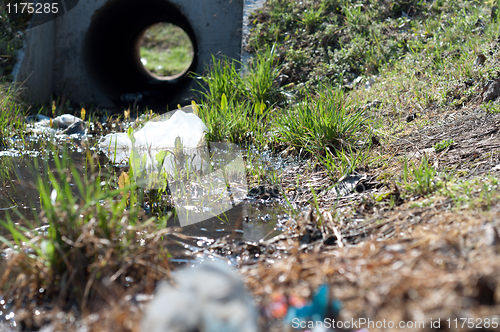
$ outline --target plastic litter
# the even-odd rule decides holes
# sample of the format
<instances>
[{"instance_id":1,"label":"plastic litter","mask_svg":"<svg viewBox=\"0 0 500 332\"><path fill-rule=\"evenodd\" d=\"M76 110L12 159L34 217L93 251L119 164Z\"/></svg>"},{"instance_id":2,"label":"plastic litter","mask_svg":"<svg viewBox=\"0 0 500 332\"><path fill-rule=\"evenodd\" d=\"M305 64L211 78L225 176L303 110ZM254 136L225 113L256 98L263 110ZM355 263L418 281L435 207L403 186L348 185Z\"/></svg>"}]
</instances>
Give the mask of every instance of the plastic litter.
<instances>
[{"instance_id":1,"label":"plastic litter","mask_svg":"<svg viewBox=\"0 0 500 332\"><path fill-rule=\"evenodd\" d=\"M253 306L251 297L247 294L240 276L226 264L211 262L190 268L181 269L175 277L175 287L166 282L160 285L154 298L146 310L141 326L143 332L199 331L204 332L258 332L257 311Z\"/></svg>"},{"instance_id":2,"label":"plastic litter","mask_svg":"<svg viewBox=\"0 0 500 332\"><path fill-rule=\"evenodd\" d=\"M64 114L56 117L52 119L49 117L38 114L26 117L26 122L31 123L33 127L32 128L32 132L37 133L44 133L52 135L59 134L71 135L74 134L86 134L86 128L84 122L81 118L74 116L70 114Z\"/></svg>"},{"instance_id":3,"label":"plastic litter","mask_svg":"<svg viewBox=\"0 0 500 332\"><path fill-rule=\"evenodd\" d=\"M243 201L247 193L246 170L239 146L223 142L205 142L204 136L208 129L200 118L195 114L178 110L166 114L148 122L139 130L135 132L110 134L101 139L99 143L100 148L115 165L127 165L132 169L136 183L143 188L164 190L170 193L180 225L183 226L209 219L227 211Z\"/></svg>"},{"instance_id":4,"label":"plastic litter","mask_svg":"<svg viewBox=\"0 0 500 332\"><path fill-rule=\"evenodd\" d=\"M272 294L271 299L274 301L265 309L268 317L276 319L283 319L286 324L290 325L292 323L297 326L301 323L306 323L309 321L323 321L327 318L336 318L340 312L342 305L340 301L336 299L330 300L329 293L329 286L326 284L322 284L316 291L311 301L306 301L302 298L293 294L287 297L278 293ZM301 325L305 326L308 324L303 324Z\"/></svg>"},{"instance_id":5,"label":"plastic litter","mask_svg":"<svg viewBox=\"0 0 500 332\"><path fill-rule=\"evenodd\" d=\"M204 136L204 133L208 131L208 129L200 118L196 115L192 113L186 113L181 110L177 110L167 121L159 122L148 121L143 128L134 134L136 147L145 147L153 149L171 148L175 147L175 141L177 137L179 137L183 147L190 148L196 148Z\"/></svg>"},{"instance_id":6,"label":"plastic litter","mask_svg":"<svg viewBox=\"0 0 500 332\"><path fill-rule=\"evenodd\" d=\"M307 320L318 321L323 320L328 317L336 318L341 309L341 302L337 299L330 301L329 296L329 286L323 283L317 290L311 302L302 307L290 306L285 321L291 323L293 319L297 318L301 321L309 321Z\"/></svg>"},{"instance_id":7,"label":"plastic litter","mask_svg":"<svg viewBox=\"0 0 500 332\"><path fill-rule=\"evenodd\" d=\"M187 157L194 155L193 149L199 146L205 133L208 129L203 122L197 115L179 110L172 115L168 114L153 121L147 122L144 127L131 135L131 137L126 133L121 133L109 134L102 138L99 143L100 147L111 160L116 164L128 163L130 155L132 150L136 150L140 156L142 162L142 156L146 155L146 160L143 166L150 171L158 170L158 161L156 157L160 151L167 151L172 154L176 146L176 142L181 145ZM172 172L173 155L167 155L163 163L163 170L169 173Z\"/></svg>"}]
</instances>

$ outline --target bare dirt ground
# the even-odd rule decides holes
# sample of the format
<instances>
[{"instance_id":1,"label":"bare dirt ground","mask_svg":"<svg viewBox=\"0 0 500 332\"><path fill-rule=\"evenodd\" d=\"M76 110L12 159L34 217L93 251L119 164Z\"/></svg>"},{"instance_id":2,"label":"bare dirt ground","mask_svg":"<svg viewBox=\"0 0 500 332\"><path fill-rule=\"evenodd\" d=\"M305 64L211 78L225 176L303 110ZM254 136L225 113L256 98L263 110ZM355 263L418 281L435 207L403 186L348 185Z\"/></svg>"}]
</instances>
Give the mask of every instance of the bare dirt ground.
<instances>
[{"instance_id":1,"label":"bare dirt ground","mask_svg":"<svg viewBox=\"0 0 500 332\"><path fill-rule=\"evenodd\" d=\"M242 267L249 289L264 306L272 302L271 295L275 292L286 294L299 294L307 298L323 283L330 284L331 296L342 302L342 310L336 320L367 319L374 321L410 322L425 322L424 328L406 328L406 330L431 330L431 321L441 320L441 330L500 330L497 324L489 324L500 319L500 286L498 280L500 269L500 207L496 201L481 200L458 206L450 195L436 194L424 199L416 197L403 199L398 184L377 182L381 174L401 172L401 162L389 162L379 169L364 169L365 184L371 181L372 188L362 193L352 193L340 199L327 195L318 194L318 204L322 209L334 207L334 212L323 212L319 227L317 211L313 208L301 214L301 219L288 230L292 233L275 239L268 244L275 249L261 253L258 263ZM452 170L463 179L476 179L477 183L485 182L498 173L500 139L498 131L499 115L488 113L473 105L440 115L431 108L424 116L429 124L382 145L373 152L380 155L390 155L393 160L403 156L418 161L424 154L437 170ZM319 191L330 183L327 177L322 171L313 172L305 178L304 187L312 187ZM299 194L292 190L288 195L296 201L309 201L313 198L310 190ZM432 146L444 139L451 139L455 143L438 154ZM271 323L275 330L292 330L291 326ZM364 326L370 331L395 329ZM479 191L470 183L471 195ZM295 183L295 174L291 174L289 183ZM390 208L389 197L394 202Z\"/></svg>"}]
</instances>

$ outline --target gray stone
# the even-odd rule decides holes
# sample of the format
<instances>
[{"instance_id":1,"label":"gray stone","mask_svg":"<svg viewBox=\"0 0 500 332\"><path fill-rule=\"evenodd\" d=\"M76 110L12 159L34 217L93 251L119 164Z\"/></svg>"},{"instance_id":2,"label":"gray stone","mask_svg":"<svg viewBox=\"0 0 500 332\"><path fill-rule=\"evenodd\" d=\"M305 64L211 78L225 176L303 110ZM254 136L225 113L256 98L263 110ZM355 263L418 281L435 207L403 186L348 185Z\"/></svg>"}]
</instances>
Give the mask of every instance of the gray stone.
<instances>
[{"instance_id":1,"label":"gray stone","mask_svg":"<svg viewBox=\"0 0 500 332\"><path fill-rule=\"evenodd\" d=\"M475 67L483 65L483 64L486 60L486 56L483 54L479 54L477 58L475 60L473 64Z\"/></svg>"},{"instance_id":2,"label":"gray stone","mask_svg":"<svg viewBox=\"0 0 500 332\"><path fill-rule=\"evenodd\" d=\"M500 244L500 238L498 230L490 223L487 223L484 228L484 243L489 246L493 246L498 245Z\"/></svg>"},{"instance_id":3,"label":"gray stone","mask_svg":"<svg viewBox=\"0 0 500 332\"><path fill-rule=\"evenodd\" d=\"M53 126L56 126L57 128L64 129L68 128L74 124L83 122L82 119L77 117L70 114L64 114L59 116L58 116L53 119Z\"/></svg>"},{"instance_id":4,"label":"gray stone","mask_svg":"<svg viewBox=\"0 0 500 332\"><path fill-rule=\"evenodd\" d=\"M78 122L74 122L61 132L61 134L71 135L74 134L84 134L86 129L83 121L76 121Z\"/></svg>"},{"instance_id":5,"label":"gray stone","mask_svg":"<svg viewBox=\"0 0 500 332\"><path fill-rule=\"evenodd\" d=\"M486 85L483 90L482 94L482 101L485 102L491 101L496 99L500 94L500 79L495 79L497 80L491 80L486 83Z\"/></svg>"},{"instance_id":6,"label":"gray stone","mask_svg":"<svg viewBox=\"0 0 500 332\"><path fill-rule=\"evenodd\" d=\"M378 108L383 104L382 102L378 100L375 100L366 104L361 107L362 110L370 110Z\"/></svg>"}]
</instances>

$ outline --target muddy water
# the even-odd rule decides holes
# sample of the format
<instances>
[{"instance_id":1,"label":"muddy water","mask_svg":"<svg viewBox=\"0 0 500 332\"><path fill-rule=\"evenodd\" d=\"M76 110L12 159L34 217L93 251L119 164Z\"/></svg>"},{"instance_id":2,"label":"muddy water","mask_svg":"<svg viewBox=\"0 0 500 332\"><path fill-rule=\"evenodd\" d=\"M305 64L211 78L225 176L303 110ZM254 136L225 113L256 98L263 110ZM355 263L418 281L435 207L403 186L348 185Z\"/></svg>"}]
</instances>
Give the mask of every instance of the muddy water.
<instances>
[{"instance_id":1,"label":"muddy water","mask_svg":"<svg viewBox=\"0 0 500 332\"><path fill-rule=\"evenodd\" d=\"M8 215L16 222L21 219L17 214L18 213L33 226L37 228L36 218L40 213L40 199L36 186L37 177L47 172L47 168L56 169L54 159L63 157L62 149L52 152L53 146L41 146L35 142L29 149L13 149L6 151L0 151L0 220L7 220ZM280 203L279 199L271 198L248 197L231 209L222 214L194 224L183 227L183 234L202 239L202 243L207 244L224 237L229 241L251 241L256 242L278 234L280 229L279 222L287 218ZM88 154L95 156L94 162L103 165L109 164L105 156L94 150L86 150L77 146L67 150L68 157L72 160L82 177L86 169ZM179 221L172 218L168 221L167 226L180 226ZM0 226L0 235L7 235L5 228ZM106 173L106 167L103 167L101 173ZM73 194L78 195L76 186ZM270 160L266 160L267 168ZM25 220L20 223L26 224Z\"/></svg>"},{"instance_id":2,"label":"muddy water","mask_svg":"<svg viewBox=\"0 0 500 332\"><path fill-rule=\"evenodd\" d=\"M40 206L40 197L36 188L37 178L47 172L47 169L56 169L55 159L63 159L63 151L60 145L47 144L41 145L37 141L28 143L26 147L20 144L15 148L0 152L0 220L6 220L7 216L11 216L14 222L24 218L35 226L40 226L35 224L36 218L41 211ZM66 151L67 156L75 165L82 177L86 168L86 151L81 145L81 141L68 147ZM97 156L95 163L105 163L106 159L102 156L95 154L95 151L88 150L89 153ZM0 235L5 235L5 229L0 226ZM77 195L76 186L73 194Z\"/></svg>"}]
</instances>

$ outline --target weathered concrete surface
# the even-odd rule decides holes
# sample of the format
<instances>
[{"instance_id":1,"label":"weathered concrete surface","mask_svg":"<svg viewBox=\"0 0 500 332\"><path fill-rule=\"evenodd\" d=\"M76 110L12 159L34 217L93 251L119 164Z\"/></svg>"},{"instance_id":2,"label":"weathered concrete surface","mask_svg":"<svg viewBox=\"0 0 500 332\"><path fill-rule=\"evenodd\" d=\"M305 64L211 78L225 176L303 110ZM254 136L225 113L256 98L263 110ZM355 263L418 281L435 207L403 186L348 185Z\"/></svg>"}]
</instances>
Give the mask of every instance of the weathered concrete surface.
<instances>
[{"instance_id":1,"label":"weathered concrete surface","mask_svg":"<svg viewBox=\"0 0 500 332\"><path fill-rule=\"evenodd\" d=\"M145 29L155 23L166 22L177 24L187 32L194 44L195 58L189 70L195 73L202 74L211 62L212 54L240 60L243 10L243 0L81 0L72 10L50 22L31 28L27 33L23 55L15 80L22 83L26 90L26 97L32 102L48 102L52 96L63 96L76 102L93 103L103 107L112 107L130 103L130 96L138 96L144 105L171 105L181 102L191 96L190 88L199 88L198 82L184 76L169 80L161 79L151 76L140 63L138 43Z\"/></svg>"},{"instance_id":2,"label":"weathered concrete surface","mask_svg":"<svg viewBox=\"0 0 500 332\"><path fill-rule=\"evenodd\" d=\"M22 55L19 72L16 76L16 81L22 83L24 87L37 87L29 90L29 99L34 101L38 100L43 101L48 100L48 96L53 92L53 62L55 46L54 34L50 32L54 31L54 21L50 21L36 29L32 29L29 33L29 37L25 39L25 44L22 50ZM40 40L44 40L44 44L40 44ZM32 72L36 67L36 73Z\"/></svg>"}]
</instances>

